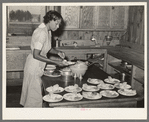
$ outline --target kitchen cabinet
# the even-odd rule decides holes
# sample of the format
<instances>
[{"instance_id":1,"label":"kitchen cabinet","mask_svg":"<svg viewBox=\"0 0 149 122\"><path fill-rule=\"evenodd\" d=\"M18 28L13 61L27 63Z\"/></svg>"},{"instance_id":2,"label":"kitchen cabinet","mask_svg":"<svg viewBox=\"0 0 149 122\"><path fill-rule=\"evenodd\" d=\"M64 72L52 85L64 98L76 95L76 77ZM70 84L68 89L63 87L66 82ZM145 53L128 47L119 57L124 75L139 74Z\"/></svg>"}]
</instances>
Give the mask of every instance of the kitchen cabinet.
<instances>
[{"instance_id":1,"label":"kitchen cabinet","mask_svg":"<svg viewBox=\"0 0 149 122\"><path fill-rule=\"evenodd\" d=\"M7 75L7 79L19 79L23 77L22 74L22 73L24 69L25 62L27 57L30 52L30 50L14 50L12 51L7 51L6 54L6 67Z\"/></svg>"},{"instance_id":2,"label":"kitchen cabinet","mask_svg":"<svg viewBox=\"0 0 149 122\"><path fill-rule=\"evenodd\" d=\"M144 86L145 88L144 83L144 70L134 65L133 64L132 73L132 77L131 82L132 80L131 84L132 88L137 90L138 93L142 95L144 95Z\"/></svg>"},{"instance_id":3,"label":"kitchen cabinet","mask_svg":"<svg viewBox=\"0 0 149 122\"><path fill-rule=\"evenodd\" d=\"M128 8L123 6L113 6L110 8L111 12L111 28L120 29L121 29L125 28L126 30L127 25L126 27L127 23L125 23L125 19L126 19L128 15L127 11L128 13Z\"/></svg>"},{"instance_id":4,"label":"kitchen cabinet","mask_svg":"<svg viewBox=\"0 0 149 122\"><path fill-rule=\"evenodd\" d=\"M126 29L127 27L128 11L128 7L126 6L62 6L61 9L62 15L66 23L66 28L77 29L94 29L92 30L99 29Z\"/></svg>"},{"instance_id":5,"label":"kitchen cabinet","mask_svg":"<svg viewBox=\"0 0 149 122\"><path fill-rule=\"evenodd\" d=\"M61 9L61 13L64 19L66 26L66 28L79 28L79 22L80 8L79 6L62 6Z\"/></svg>"},{"instance_id":6,"label":"kitchen cabinet","mask_svg":"<svg viewBox=\"0 0 149 122\"><path fill-rule=\"evenodd\" d=\"M106 28L109 29L126 29L127 27L128 11L128 7L126 6L98 6L97 9L97 14L96 12L97 20L97 29L103 28L106 29Z\"/></svg>"},{"instance_id":7,"label":"kitchen cabinet","mask_svg":"<svg viewBox=\"0 0 149 122\"><path fill-rule=\"evenodd\" d=\"M96 12L97 18L97 24L96 28L98 29L103 28L110 28L110 7L108 6L100 6L96 8L97 10L97 14Z\"/></svg>"},{"instance_id":8,"label":"kitchen cabinet","mask_svg":"<svg viewBox=\"0 0 149 122\"><path fill-rule=\"evenodd\" d=\"M145 23L145 10L144 6L140 6L142 5L138 6L131 6L129 7L128 16L129 14L128 25L129 25L127 31L127 32L123 37L123 39L121 39L120 44L122 45L132 47L130 48L138 52L139 53L143 53L145 52L144 48L145 40L146 42L145 37L144 31Z\"/></svg>"},{"instance_id":9,"label":"kitchen cabinet","mask_svg":"<svg viewBox=\"0 0 149 122\"><path fill-rule=\"evenodd\" d=\"M120 74L125 73L126 76L130 78L126 79L125 77L125 81L129 84L131 85L132 89L135 89L139 94L143 95L144 91L144 60L144 55L140 53L134 51L130 49L114 49L109 51L108 50L107 63L107 71L109 74L120 73ZM126 68L125 65L122 65L122 61L127 62L129 67L130 68Z\"/></svg>"},{"instance_id":10,"label":"kitchen cabinet","mask_svg":"<svg viewBox=\"0 0 149 122\"><path fill-rule=\"evenodd\" d=\"M80 28L83 29L94 29L96 25L95 24L95 14L96 16L95 11L96 13L95 7L91 6L81 6L80 9L81 9L80 12Z\"/></svg>"}]
</instances>

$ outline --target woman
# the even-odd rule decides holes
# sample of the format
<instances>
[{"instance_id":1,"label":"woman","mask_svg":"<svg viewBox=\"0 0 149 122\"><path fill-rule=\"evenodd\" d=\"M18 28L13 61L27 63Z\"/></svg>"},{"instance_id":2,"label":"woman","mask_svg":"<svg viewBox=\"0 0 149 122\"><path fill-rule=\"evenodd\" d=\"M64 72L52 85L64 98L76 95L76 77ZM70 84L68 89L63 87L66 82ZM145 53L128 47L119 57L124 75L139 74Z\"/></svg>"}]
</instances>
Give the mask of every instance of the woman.
<instances>
[{"instance_id":1,"label":"woman","mask_svg":"<svg viewBox=\"0 0 149 122\"><path fill-rule=\"evenodd\" d=\"M58 61L54 61L46 57L47 52L50 50L51 53L56 54L63 58L65 57L65 54L62 52L52 49L51 48L51 31L56 31L59 27L61 23L63 20L62 16L57 12L55 11L48 11L44 17L43 23L39 25L37 29L33 32L31 43L31 54L29 54L26 60L25 66L24 69L24 76L22 90L20 102L20 104L24 106L25 107L42 107L42 92L41 88L42 84L41 77L43 74L43 73L46 63L53 63L57 65L64 65L64 61L62 59Z\"/></svg>"}]
</instances>

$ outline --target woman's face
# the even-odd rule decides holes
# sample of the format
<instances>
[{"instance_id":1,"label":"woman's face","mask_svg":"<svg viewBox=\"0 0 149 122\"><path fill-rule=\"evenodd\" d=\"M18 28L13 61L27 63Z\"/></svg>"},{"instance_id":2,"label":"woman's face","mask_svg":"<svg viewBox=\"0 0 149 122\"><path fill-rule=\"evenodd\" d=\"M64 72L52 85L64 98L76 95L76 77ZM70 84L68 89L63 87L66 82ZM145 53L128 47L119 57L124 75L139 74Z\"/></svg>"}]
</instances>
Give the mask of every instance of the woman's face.
<instances>
[{"instance_id":1,"label":"woman's face","mask_svg":"<svg viewBox=\"0 0 149 122\"><path fill-rule=\"evenodd\" d=\"M49 22L49 29L53 31L56 31L59 27L60 22L61 24L61 20L54 20L56 21L52 20Z\"/></svg>"}]
</instances>

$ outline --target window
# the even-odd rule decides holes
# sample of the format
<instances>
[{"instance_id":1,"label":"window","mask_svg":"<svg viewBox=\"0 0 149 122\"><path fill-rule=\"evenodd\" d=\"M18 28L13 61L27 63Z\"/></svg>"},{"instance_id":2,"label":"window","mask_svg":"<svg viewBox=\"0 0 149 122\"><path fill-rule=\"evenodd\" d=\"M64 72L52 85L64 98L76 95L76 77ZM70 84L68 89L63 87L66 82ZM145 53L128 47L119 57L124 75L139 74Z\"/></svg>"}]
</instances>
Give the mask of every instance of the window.
<instances>
[{"instance_id":1,"label":"window","mask_svg":"<svg viewBox=\"0 0 149 122\"><path fill-rule=\"evenodd\" d=\"M9 6L8 9L8 22L7 35L10 36L31 36L36 27L41 23L43 19L43 15L45 15L45 6Z\"/></svg>"}]
</instances>

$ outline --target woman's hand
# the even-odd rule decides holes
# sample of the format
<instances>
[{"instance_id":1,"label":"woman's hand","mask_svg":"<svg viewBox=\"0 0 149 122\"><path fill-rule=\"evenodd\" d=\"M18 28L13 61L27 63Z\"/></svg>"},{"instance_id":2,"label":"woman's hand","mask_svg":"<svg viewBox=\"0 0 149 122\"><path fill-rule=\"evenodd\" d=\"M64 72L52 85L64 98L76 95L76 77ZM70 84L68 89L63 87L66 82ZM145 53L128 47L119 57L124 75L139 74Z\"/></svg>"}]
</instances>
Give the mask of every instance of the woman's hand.
<instances>
[{"instance_id":1,"label":"woman's hand","mask_svg":"<svg viewBox=\"0 0 149 122\"><path fill-rule=\"evenodd\" d=\"M65 58L65 53L60 51L59 53L58 51L58 55L63 59Z\"/></svg>"},{"instance_id":2,"label":"woman's hand","mask_svg":"<svg viewBox=\"0 0 149 122\"><path fill-rule=\"evenodd\" d=\"M61 66L67 66L68 64L66 60L61 61L55 62L56 65Z\"/></svg>"}]
</instances>

